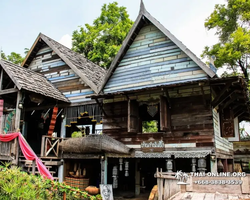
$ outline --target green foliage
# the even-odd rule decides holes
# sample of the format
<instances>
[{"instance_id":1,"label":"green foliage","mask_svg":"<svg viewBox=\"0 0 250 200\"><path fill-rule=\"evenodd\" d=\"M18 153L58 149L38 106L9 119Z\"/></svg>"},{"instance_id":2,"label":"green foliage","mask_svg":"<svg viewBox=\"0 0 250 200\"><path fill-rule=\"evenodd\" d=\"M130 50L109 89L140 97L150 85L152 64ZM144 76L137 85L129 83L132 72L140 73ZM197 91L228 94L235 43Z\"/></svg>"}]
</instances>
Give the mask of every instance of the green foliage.
<instances>
[{"instance_id":1,"label":"green foliage","mask_svg":"<svg viewBox=\"0 0 250 200\"><path fill-rule=\"evenodd\" d=\"M248 80L248 73L250 48L250 31L249 27L250 19L250 0L227 0L227 5L216 5L214 10L212 14L207 18L205 22L205 26L208 30L216 28L216 33L219 37L219 42L211 47L206 46L201 56L204 57L216 56L215 67L219 68L226 65L229 69L233 70L233 73L239 73L239 70Z\"/></svg>"},{"instance_id":2,"label":"green foliage","mask_svg":"<svg viewBox=\"0 0 250 200\"><path fill-rule=\"evenodd\" d=\"M72 39L72 50L82 54L87 58L97 64L108 69L113 59L119 50L124 39L131 28L133 23L130 19L125 7L119 7L117 2L108 4L104 4L101 10L101 14L95 21L94 19L93 25L85 24L85 28L80 26L80 29L73 32Z\"/></svg>"},{"instance_id":3,"label":"green foliage","mask_svg":"<svg viewBox=\"0 0 250 200\"><path fill-rule=\"evenodd\" d=\"M74 131L71 135L72 138L82 137L82 132L80 131Z\"/></svg>"},{"instance_id":4,"label":"green foliage","mask_svg":"<svg viewBox=\"0 0 250 200\"><path fill-rule=\"evenodd\" d=\"M158 130L157 121L155 120L151 120L153 121L143 121L142 124L142 129L143 133L151 133L158 132Z\"/></svg>"},{"instance_id":5,"label":"green foliage","mask_svg":"<svg viewBox=\"0 0 250 200\"><path fill-rule=\"evenodd\" d=\"M0 200L10 200L8 199L17 200L28 200L32 199L41 200L48 199L59 200L63 199L63 194L65 191L67 199L89 199L93 200L100 199L99 196L92 196L85 192L80 191L78 188L73 188L64 184L65 183L60 183L55 181L51 181L50 179L43 178L39 176L30 175L25 172L20 171L20 169L16 167L10 167L10 164L5 164L5 166L0 166Z\"/></svg>"},{"instance_id":6,"label":"green foliage","mask_svg":"<svg viewBox=\"0 0 250 200\"><path fill-rule=\"evenodd\" d=\"M15 64L20 65L21 65L25 58L20 55L20 54L13 52L11 52L11 54L6 56L4 52L2 50L1 52L1 58L5 60L7 60ZM24 51L25 55L28 53L29 49L27 48L25 48Z\"/></svg>"}]
</instances>

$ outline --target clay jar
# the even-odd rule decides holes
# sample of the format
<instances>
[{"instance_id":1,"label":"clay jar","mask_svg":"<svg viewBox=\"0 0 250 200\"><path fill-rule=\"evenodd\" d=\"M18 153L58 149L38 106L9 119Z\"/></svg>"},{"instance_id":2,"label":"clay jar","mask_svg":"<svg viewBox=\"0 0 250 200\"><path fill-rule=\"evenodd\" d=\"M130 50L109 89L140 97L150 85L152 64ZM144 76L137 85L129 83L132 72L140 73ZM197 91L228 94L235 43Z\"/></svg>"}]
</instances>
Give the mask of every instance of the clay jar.
<instances>
[{"instance_id":1,"label":"clay jar","mask_svg":"<svg viewBox=\"0 0 250 200\"><path fill-rule=\"evenodd\" d=\"M89 186L85 189L89 194L94 195L95 195L99 193L99 188L98 188L94 186Z\"/></svg>"}]
</instances>

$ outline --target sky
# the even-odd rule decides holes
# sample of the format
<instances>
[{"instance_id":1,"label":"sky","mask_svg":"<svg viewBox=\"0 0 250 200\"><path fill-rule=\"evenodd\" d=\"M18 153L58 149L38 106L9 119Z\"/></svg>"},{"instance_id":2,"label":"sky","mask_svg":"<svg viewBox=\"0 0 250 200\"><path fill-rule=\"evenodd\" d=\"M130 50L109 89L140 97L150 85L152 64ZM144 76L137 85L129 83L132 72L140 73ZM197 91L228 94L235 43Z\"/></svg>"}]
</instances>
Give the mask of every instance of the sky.
<instances>
[{"instance_id":1,"label":"sky","mask_svg":"<svg viewBox=\"0 0 250 200\"><path fill-rule=\"evenodd\" d=\"M113 1L105 0L57 0L50 1L46 0L41 1L27 0L9 0L7 1L0 1L0 48L8 55L13 51L24 56L24 48L30 48L40 32L65 45L71 48L71 36L74 30L77 30L79 26L83 26L87 23L92 24L93 20L100 15L102 5L114 2ZM160 22L194 53L199 57L205 45L209 46L217 42L217 38L214 34L214 31L209 31L205 29L204 24L205 19L211 14L214 8L215 4L225 4L226 0L170 0L144 0L145 6L148 12ZM119 6L125 6L130 17L134 22L139 12L140 4L140 0L117 0Z\"/></svg>"}]
</instances>

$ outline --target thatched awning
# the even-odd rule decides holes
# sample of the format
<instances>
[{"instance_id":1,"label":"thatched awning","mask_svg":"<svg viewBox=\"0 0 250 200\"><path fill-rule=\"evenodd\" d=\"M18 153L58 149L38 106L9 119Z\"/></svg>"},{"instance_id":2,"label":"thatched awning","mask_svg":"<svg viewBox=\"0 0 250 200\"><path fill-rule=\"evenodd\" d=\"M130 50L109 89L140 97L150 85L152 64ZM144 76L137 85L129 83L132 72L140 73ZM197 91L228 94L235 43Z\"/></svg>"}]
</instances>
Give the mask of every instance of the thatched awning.
<instances>
[{"instance_id":1,"label":"thatched awning","mask_svg":"<svg viewBox=\"0 0 250 200\"><path fill-rule=\"evenodd\" d=\"M64 153L80 153L82 154L87 153L100 153L105 152L109 153L126 154L130 154L131 149L122 143L114 139L109 136L104 134L102 135L93 134L88 136L79 138L72 138L65 140L60 143L60 147Z\"/></svg>"}]
</instances>

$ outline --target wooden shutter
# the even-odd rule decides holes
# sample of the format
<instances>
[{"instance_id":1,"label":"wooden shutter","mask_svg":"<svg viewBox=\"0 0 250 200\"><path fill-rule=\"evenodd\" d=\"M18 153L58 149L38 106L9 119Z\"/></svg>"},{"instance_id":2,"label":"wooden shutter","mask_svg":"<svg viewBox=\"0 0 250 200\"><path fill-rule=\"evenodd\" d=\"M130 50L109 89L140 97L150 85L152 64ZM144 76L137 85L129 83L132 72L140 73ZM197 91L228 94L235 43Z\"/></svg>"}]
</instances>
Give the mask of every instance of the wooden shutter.
<instances>
[{"instance_id":1,"label":"wooden shutter","mask_svg":"<svg viewBox=\"0 0 250 200\"><path fill-rule=\"evenodd\" d=\"M170 121L168 105L167 98L163 96L160 96L160 130L162 131L166 131L169 127L170 129Z\"/></svg>"},{"instance_id":2,"label":"wooden shutter","mask_svg":"<svg viewBox=\"0 0 250 200\"><path fill-rule=\"evenodd\" d=\"M222 127L221 125L222 129L222 135L220 136L225 137L235 137L234 130L234 119L233 119L231 110L228 108L227 108L223 110L221 119Z\"/></svg>"},{"instance_id":3,"label":"wooden shutter","mask_svg":"<svg viewBox=\"0 0 250 200\"><path fill-rule=\"evenodd\" d=\"M128 132L133 132L135 133L139 131L139 113L138 102L135 100L128 100Z\"/></svg>"}]
</instances>

